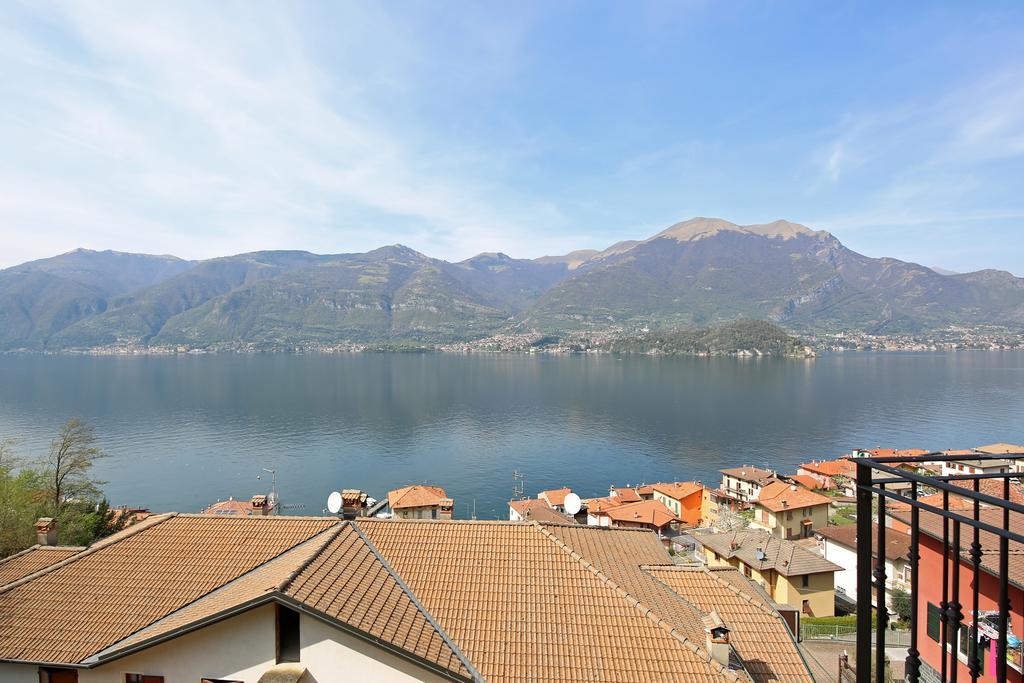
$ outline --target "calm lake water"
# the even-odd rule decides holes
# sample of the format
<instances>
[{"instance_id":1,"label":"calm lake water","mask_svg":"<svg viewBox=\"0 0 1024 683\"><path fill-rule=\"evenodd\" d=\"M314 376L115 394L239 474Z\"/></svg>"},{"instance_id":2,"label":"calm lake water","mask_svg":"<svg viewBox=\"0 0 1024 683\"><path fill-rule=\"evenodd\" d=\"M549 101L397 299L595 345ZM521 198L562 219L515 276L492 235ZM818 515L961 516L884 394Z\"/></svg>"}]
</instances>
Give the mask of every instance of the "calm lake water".
<instances>
[{"instance_id":1,"label":"calm lake water","mask_svg":"<svg viewBox=\"0 0 1024 683\"><path fill-rule=\"evenodd\" d=\"M72 415L92 422L109 457L96 468L113 503L146 506L154 510L194 511L229 495L246 498L269 487L256 479L262 468L277 468L282 502L304 506L299 514L320 514L331 489L361 488L380 498L388 489L418 481L440 484L456 499L457 516L469 517L475 500L478 517L506 517L515 468L524 473L526 493L568 484L583 496L606 495L609 484L691 479L717 482L719 468L747 463L788 470L804 460L840 456L854 447L967 447L997 441L1024 442L1024 352L925 353L828 355L811 361L633 357L403 354L312 356L61 357L0 356L0 436L17 436L23 456L43 456L52 435Z\"/></svg>"}]
</instances>

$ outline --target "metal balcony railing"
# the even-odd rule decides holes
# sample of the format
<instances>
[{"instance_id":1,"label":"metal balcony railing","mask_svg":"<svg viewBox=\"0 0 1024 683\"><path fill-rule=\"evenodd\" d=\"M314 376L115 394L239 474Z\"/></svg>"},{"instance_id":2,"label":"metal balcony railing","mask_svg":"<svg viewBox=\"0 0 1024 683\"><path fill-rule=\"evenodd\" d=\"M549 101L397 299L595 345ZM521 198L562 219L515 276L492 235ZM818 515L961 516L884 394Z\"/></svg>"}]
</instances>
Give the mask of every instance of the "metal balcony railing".
<instances>
[{"instance_id":1,"label":"metal balcony railing","mask_svg":"<svg viewBox=\"0 0 1024 683\"><path fill-rule=\"evenodd\" d=\"M857 601L856 678L858 682L885 681L885 648L889 617L885 596L887 588L885 560L886 534L905 533L886 527L887 507L895 500L909 506L911 591L911 626L905 680L916 683L921 679L920 636L929 623L921 618L920 599L922 582L942 582L938 618L941 662L929 662L945 681L957 683L959 655L965 655L970 680L977 681L983 673L978 632L989 637L997 649L994 676L997 681L1007 681L1007 666L1021 662L1021 648L1007 646L1010 629L1009 571L1010 543L1024 543L1023 529L1016 523L1011 530L1011 514L1024 513L1024 505L1011 501L1011 480L1021 478L1021 472L1008 472L938 476L901 469L957 459L938 453L914 457L866 457L853 459L857 473L857 568L858 596L866 596L877 590L877 615L873 626L871 600ZM930 514L928 534L942 543L942 576L920 574L922 516ZM998 555L998 571L989 571L998 580L997 610L979 610L982 561ZM971 454L968 459L982 463L1008 459L1012 471L1015 459L1024 459L1024 452L997 455ZM1002 480L1002 497L981 492L981 481L991 479ZM960 604L963 582L969 582L970 605ZM969 501L951 509L951 495ZM877 557L873 557L871 534L877 533ZM960 648L962 628L969 642L965 651ZM919 499L933 493L941 493L941 505L934 495L926 502ZM965 625L965 607L973 623ZM988 547L982 545L984 531ZM903 514L900 521L909 522ZM938 528L941 517L941 539Z\"/></svg>"}]
</instances>

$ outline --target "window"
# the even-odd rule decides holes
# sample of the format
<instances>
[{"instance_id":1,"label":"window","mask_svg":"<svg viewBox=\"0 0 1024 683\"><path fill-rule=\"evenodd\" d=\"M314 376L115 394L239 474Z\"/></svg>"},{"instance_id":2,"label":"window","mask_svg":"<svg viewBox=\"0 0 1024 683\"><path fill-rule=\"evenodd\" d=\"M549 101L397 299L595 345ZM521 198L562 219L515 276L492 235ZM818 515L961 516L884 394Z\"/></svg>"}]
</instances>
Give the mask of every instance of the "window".
<instances>
[{"instance_id":1,"label":"window","mask_svg":"<svg viewBox=\"0 0 1024 683\"><path fill-rule=\"evenodd\" d=\"M438 510L434 507L431 511L431 518L433 519L437 519L438 515Z\"/></svg>"},{"instance_id":2,"label":"window","mask_svg":"<svg viewBox=\"0 0 1024 683\"><path fill-rule=\"evenodd\" d=\"M787 510L786 516L786 520L788 521L792 520L793 516L793 511L791 510Z\"/></svg>"},{"instance_id":3,"label":"window","mask_svg":"<svg viewBox=\"0 0 1024 683\"><path fill-rule=\"evenodd\" d=\"M806 574L801 577L801 584L803 588L808 588L809 586L809 575Z\"/></svg>"},{"instance_id":4,"label":"window","mask_svg":"<svg viewBox=\"0 0 1024 683\"><path fill-rule=\"evenodd\" d=\"M813 615L809 600L802 600L802 613L809 616L813 616Z\"/></svg>"},{"instance_id":5,"label":"window","mask_svg":"<svg viewBox=\"0 0 1024 683\"><path fill-rule=\"evenodd\" d=\"M39 668L39 677L40 683L77 683L78 679L78 670L70 669Z\"/></svg>"},{"instance_id":6,"label":"window","mask_svg":"<svg viewBox=\"0 0 1024 683\"><path fill-rule=\"evenodd\" d=\"M276 626L277 636L277 663L294 662L300 662L300 646L299 613L282 605L277 605L277 622Z\"/></svg>"},{"instance_id":7,"label":"window","mask_svg":"<svg viewBox=\"0 0 1024 683\"><path fill-rule=\"evenodd\" d=\"M940 633L941 626L940 615L941 611L939 607L929 602L927 605L927 634L934 642L940 642L941 638Z\"/></svg>"},{"instance_id":8,"label":"window","mask_svg":"<svg viewBox=\"0 0 1024 683\"><path fill-rule=\"evenodd\" d=\"M162 676L127 673L125 676L125 683L164 683L164 677Z\"/></svg>"}]
</instances>

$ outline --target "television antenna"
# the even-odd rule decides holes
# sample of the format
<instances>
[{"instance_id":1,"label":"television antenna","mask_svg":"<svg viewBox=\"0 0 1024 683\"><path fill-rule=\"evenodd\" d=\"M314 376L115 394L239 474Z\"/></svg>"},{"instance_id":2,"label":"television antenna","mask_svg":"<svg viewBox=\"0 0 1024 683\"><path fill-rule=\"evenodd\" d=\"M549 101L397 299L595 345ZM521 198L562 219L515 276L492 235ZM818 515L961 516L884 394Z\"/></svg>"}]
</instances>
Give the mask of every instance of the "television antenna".
<instances>
[{"instance_id":1,"label":"television antenna","mask_svg":"<svg viewBox=\"0 0 1024 683\"><path fill-rule=\"evenodd\" d=\"M513 470L513 492L512 499L516 500L524 498L524 475L518 470Z\"/></svg>"},{"instance_id":2,"label":"television antenna","mask_svg":"<svg viewBox=\"0 0 1024 683\"><path fill-rule=\"evenodd\" d=\"M274 513L278 508L277 486L276 473L276 469L261 468L263 472L271 473L272 477L272 488L268 500L268 507ZM261 480L261 475L257 475L256 479Z\"/></svg>"}]
</instances>

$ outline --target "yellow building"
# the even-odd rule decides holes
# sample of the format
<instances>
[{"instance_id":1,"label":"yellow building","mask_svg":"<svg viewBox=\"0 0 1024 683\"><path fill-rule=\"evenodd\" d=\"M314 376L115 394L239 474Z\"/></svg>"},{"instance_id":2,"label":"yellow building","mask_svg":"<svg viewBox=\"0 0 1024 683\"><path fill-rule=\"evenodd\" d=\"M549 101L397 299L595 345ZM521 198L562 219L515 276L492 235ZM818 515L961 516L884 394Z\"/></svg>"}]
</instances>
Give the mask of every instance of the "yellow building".
<instances>
[{"instance_id":1,"label":"yellow building","mask_svg":"<svg viewBox=\"0 0 1024 683\"><path fill-rule=\"evenodd\" d=\"M801 487L779 481L763 487L754 505L754 517L751 524L753 528L763 529L780 538L812 538L814 529L827 527L828 515L831 499Z\"/></svg>"},{"instance_id":2,"label":"yellow building","mask_svg":"<svg viewBox=\"0 0 1024 683\"><path fill-rule=\"evenodd\" d=\"M698 535L697 540L703 545L709 567L735 567L746 577L762 587L776 603L788 605L809 616L835 616L834 573L844 569L792 541L781 539L764 530L743 530L745 531Z\"/></svg>"}]
</instances>

